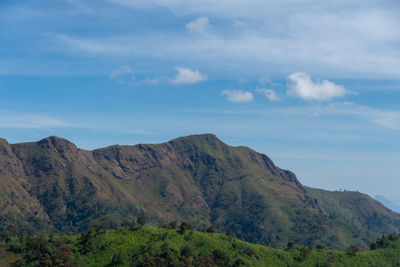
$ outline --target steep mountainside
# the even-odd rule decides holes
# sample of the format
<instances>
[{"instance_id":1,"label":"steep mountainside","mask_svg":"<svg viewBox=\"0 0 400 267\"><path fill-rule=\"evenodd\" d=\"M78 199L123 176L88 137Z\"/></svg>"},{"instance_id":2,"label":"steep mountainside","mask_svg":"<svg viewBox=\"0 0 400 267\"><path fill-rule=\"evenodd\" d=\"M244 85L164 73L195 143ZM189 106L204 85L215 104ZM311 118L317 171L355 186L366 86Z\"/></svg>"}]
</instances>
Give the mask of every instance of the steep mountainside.
<instances>
[{"instance_id":1,"label":"steep mountainside","mask_svg":"<svg viewBox=\"0 0 400 267\"><path fill-rule=\"evenodd\" d=\"M219 230L232 229L238 237L250 241L281 247L289 240L308 245L323 243L332 248L344 248L353 243L364 247L382 233L400 232L400 216L366 195L354 192L331 192L304 187L292 172L280 169L266 156L245 147L232 147L225 144L213 135L207 134L179 138L166 143L153 145L113 146L92 151L81 150L67 140L56 137L50 137L34 143L9 144L4 140L0 140L0 213L2 226L12 222L30 231L45 230L62 232L86 230L89 225L96 221L107 221L113 228L123 220L145 214L153 223L185 220L199 229L212 224Z\"/></svg>"}]
</instances>

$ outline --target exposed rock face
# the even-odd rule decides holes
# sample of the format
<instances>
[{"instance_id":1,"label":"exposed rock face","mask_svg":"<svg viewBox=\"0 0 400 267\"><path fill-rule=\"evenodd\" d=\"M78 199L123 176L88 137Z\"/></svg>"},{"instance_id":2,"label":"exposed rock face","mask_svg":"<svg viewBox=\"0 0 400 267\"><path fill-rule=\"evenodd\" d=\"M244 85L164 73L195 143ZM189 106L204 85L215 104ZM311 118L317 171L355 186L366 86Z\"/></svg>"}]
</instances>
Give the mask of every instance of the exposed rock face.
<instances>
[{"instance_id":1,"label":"exposed rock face","mask_svg":"<svg viewBox=\"0 0 400 267\"><path fill-rule=\"evenodd\" d=\"M79 149L68 140L52 136L36 142L11 145L4 139L0 139L0 217L2 226L11 221L32 230L83 231L94 221L107 221L115 225L127 218L144 214L154 223L185 219L199 229L213 223L221 232L230 227L241 238L282 247L290 240L305 244L324 243L330 247L341 248L353 243L365 246L380 233L400 231L400 216L363 194L351 192L330 192L304 187L292 172L280 169L266 156L245 147L232 147L223 143L215 135L207 134L179 138L166 143L153 145L115 146L89 151Z\"/></svg>"}]
</instances>

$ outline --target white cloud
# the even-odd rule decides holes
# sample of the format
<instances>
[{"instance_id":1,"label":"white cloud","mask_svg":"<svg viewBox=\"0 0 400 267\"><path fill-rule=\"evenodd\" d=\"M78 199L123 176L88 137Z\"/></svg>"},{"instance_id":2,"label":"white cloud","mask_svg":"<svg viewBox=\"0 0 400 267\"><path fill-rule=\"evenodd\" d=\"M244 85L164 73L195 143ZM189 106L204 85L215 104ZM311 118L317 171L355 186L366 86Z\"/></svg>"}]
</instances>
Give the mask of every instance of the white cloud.
<instances>
[{"instance_id":1,"label":"white cloud","mask_svg":"<svg viewBox=\"0 0 400 267\"><path fill-rule=\"evenodd\" d=\"M250 102L254 100L253 94L251 92L238 90L223 90L221 93L221 95L226 96L226 99L230 102L243 103Z\"/></svg>"},{"instance_id":2,"label":"white cloud","mask_svg":"<svg viewBox=\"0 0 400 267\"><path fill-rule=\"evenodd\" d=\"M246 21L242 20L235 20L233 23L234 26L238 27L242 27L247 26L248 23Z\"/></svg>"},{"instance_id":3,"label":"white cloud","mask_svg":"<svg viewBox=\"0 0 400 267\"><path fill-rule=\"evenodd\" d=\"M61 119L50 116L46 114L28 114L30 113L22 114L6 112L1 112L4 114L0 114L0 128L12 128L29 129L50 128L54 128L73 127L73 125L68 123Z\"/></svg>"},{"instance_id":4,"label":"white cloud","mask_svg":"<svg viewBox=\"0 0 400 267\"><path fill-rule=\"evenodd\" d=\"M191 22L186 25L186 29L190 31L191 32L203 32L209 25L209 21L208 17L201 17Z\"/></svg>"},{"instance_id":5,"label":"white cloud","mask_svg":"<svg viewBox=\"0 0 400 267\"><path fill-rule=\"evenodd\" d=\"M190 84L205 81L208 79L206 75L201 74L198 70L192 70L188 68L184 67L177 67L175 68L178 72L176 76L171 82L175 84Z\"/></svg>"},{"instance_id":6,"label":"white cloud","mask_svg":"<svg viewBox=\"0 0 400 267\"><path fill-rule=\"evenodd\" d=\"M128 66L122 66L118 68L118 69L114 71L109 75L110 79L116 79L133 73L132 69Z\"/></svg>"},{"instance_id":7,"label":"white cloud","mask_svg":"<svg viewBox=\"0 0 400 267\"><path fill-rule=\"evenodd\" d=\"M136 79L134 75L133 76L134 71L130 67L125 65L120 67L116 70L112 72L109 76L110 79L114 80L120 84L129 85L154 85L158 84L162 82L167 82L169 81L175 84L188 84L201 82L207 80L208 78L197 70L192 70L188 68L184 67L177 67L175 68L178 72L175 77L171 79L166 76L149 78L149 77L142 79Z\"/></svg>"},{"instance_id":8,"label":"white cloud","mask_svg":"<svg viewBox=\"0 0 400 267\"><path fill-rule=\"evenodd\" d=\"M94 25L104 27L104 17L125 23L123 28L119 23L105 25L110 34L96 34L92 31L83 37L62 28L54 28L51 34L43 34L27 41L25 51L37 55L46 55L55 51L63 55L71 51L81 58L95 58L91 62L101 62L108 57L115 62L115 57L134 59L138 57L153 60L155 65L169 60L190 66L195 61L197 66L220 69L235 77L250 73L257 77L267 69L269 74L278 74L300 70L331 78L400 78L400 53L399 49L400 33L399 5L396 0L379 1L373 0L351 0L351 4L343 0L331 1L299 0L272 1L248 0L228 1L164 0L109 0L105 1L119 5L105 5L89 1L67 0L76 4L46 12L40 11L41 16L33 16L19 6L5 12L5 20L11 25L28 27L26 32L37 31L36 26L50 21L54 17L67 18L74 23L87 19L82 16L82 3L93 12ZM12 58L3 59L0 69L1 73L22 72L19 66L24 65L23 72L38 72L37 66L41 64L41 72L101 72L100 67L77 66L75 57L70 57L57 67L41 59L39 64L31 57L20 59L20 46L10 49ZM165 27L152 27L161 21L150 17L146 17L147 11L143 12L144 16L143 25L138 25L129 19L131 12L126 8L121 9L119 4L136 9L145 8L155 13L160 12L168 15L171 19L165 22ZM198 19L187 24L187 28L195 31L206 30L211 20L213 31L201 36L180 33L175 27L188 17ZM132 34L131 29L143 29ZM146 23L147 19L156 23ZM228 27L235 24L241 27Z\"/></svg>"},{"instance_id":9,"label":"white cloud","mask_svg":"<svg viewBox=\"0 0 400 267\"><path fill-rule=\"evenodd\" d=\"M348 102L347 101L342 103L332 103L328 105L309 106L299 107L292 107L280 109L278 112L285 115L300 116L304 116L311 117L339 115L344 116L348 116L371 122L377 125L394 130L400 131L400 111L392 111L384 110L368 106L355 104L356 103Z\"/></svg>"},{"instance_id":10,"label":"white cloud","mask_svg":"<svg viewBox=\"0 0 400 267\"><path fill-rule=\"evenodd\" d=\"M271 79L267 77L263 76L264 77L260 77L258 80L259 83L263 85L270 83L272 83Z\"/></svg>"},{"instance_id":11,"label":"white cloud","mask_svg":"<svg viewBox=\"0 0 400 267\"><path fill-rule=\"evenodd\" d=\"M290 88L287 92L289 95L298 97L304 100L314 100L323 101L330 100L337 97L342 97L348 94L353 93L347 90L341 85L337 85L331 81L325 80L313 82L311 78L308 74L300 72L296 72L289 75L288 78L291 83L289 84Z\"/></svg>"},{"instance_id":12,"label":"white cloud","mask_svg":"<svg viewBox=\"0 0 400 267\"><path fill-rule=\"evenodd\" d=\"M143 79L140 83L152 85L155 85L161 82L162 81L166 80L166 77L158 77L154 78L147 78Z\"/></svg>"},{"instance_id":13,"label":"white cloud","mask_svg":"<svg viewBox=\"0 0 400 267\"><path fill-rule=\"evenodd\" d=\"M121 66L116 70L112 72L109 76L109 78L116 81L121 84L128 84L132 83L135 79L135 77L133 74L133 70L128 66Z\"/></svg>"},{"instance_id":14,"label":"white cloud","mask_svg":"<svg viewBox=\"0 0 400 267\"><path fill-rule=\"evenodd\" d=\"M362 105L357 105L353 103L344 102L346 103L333 105L332 104L330 108L334 110L336 109L336 113L341 114L349 114L374 123L381 126L395 130L400 130L400 112L396 111L390 111L384 110Z\"/></svg>"},{"instance_id":15,"label":"white cloud","mask_svg":"<svg viewBox=\"0 0 400 267\"><path fill-rule=\"evenodd\" d=\"M271 89L262 88L258 88L255 90L259 93L260 93L264 94L267 99L271 101L279 101L280 99L280 98L279 94L275 92L275 91Z\"/></svg>"}]
</instances>

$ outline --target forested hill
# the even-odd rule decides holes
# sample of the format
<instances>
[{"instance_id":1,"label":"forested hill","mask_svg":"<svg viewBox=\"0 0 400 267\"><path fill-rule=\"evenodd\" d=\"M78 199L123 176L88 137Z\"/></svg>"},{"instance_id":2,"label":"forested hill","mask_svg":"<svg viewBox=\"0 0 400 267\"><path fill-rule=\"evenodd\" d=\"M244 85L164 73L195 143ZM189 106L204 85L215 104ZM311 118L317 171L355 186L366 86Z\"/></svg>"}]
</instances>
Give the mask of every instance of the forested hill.
<instances>
[{"instance_id":1,"label":"forested hill","mask_svg":"<svg viewBox=\"0 0 400 267\"><path fill-rule=\"evenodd\" d=\"M292 267L325 266L345 266L349 267L370 266L400 266L400 235L388 235L380 237L376 242L372 243L370 251L361 251L354 245L348 247L345 251L341 252L326 249L322 244L315 247L305 247L289 242L284 250L248 243L234 238L231 233L219 234L209 230L203 233L190 230L187 224L183 226L176 229L170 227L164 228L143 227L106 231L99 229L91 229L86 233L79 235L41 235L33 237L12 238L6 242L0 242L0 266L30 267L37 266L91 266L96 267L105 266L136 266L140 267L195 266L203 267L230 266L234 267L245 266L288 266Z\"/></svg>"},{"instance_id":2,"label":"forested hill","mask_svg":"<svg viewBox=\"0 0 400 267\"><path fill-rule=\"evenodd\" d=\"M90 151L80 149L68 140L57 137L49 137L37 142L12 144L0 138L0 228L12 223L20 231L31 233L42 231L61 233L86 231L93 222L105 222L112 228L117 227L123 220L145 215L150 223L157 224L176 220L191 223L196 230L212 225L221 231L229 228L240 238L251 242L270 245L276 247L285 247L289 240L305 245L323 244L331 248L342 249L354 244L364 249L382 233L397 233L400 229L400 215L388 209L365 194L354 192L332 192L308 188L302 185L293 173L279 168L266 156L246 147L234 147L227 145L211 134L182 137L162 144L143 144L131 146L113 146Z\"/></svg>"}]
</instances>

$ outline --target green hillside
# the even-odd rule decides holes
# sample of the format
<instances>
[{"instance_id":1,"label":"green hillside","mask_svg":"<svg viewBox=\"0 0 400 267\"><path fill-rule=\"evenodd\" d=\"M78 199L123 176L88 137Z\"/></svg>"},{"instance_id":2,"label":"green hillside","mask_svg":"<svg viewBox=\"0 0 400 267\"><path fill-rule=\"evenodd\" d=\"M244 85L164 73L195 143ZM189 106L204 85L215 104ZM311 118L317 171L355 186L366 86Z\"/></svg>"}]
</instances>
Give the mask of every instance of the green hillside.
<instances>
[{"instance_id":1,"label":"green hillside","mask_svg":"<svg viewBox=\"0 0 400 267\"><path fill-rule=\"evenodd\" d=\"M387 236L377 241L373 251L357 251L356 247L349 248L344 252L329 250L320 245L316 248L309 248L290 244L285 250L281 250L259 245L250 244L222 234L197 232L189 230L183 231L176 229L167 229L145 227L133 230L126 230L92 231L81 235L41 236L24 238L22 242L16 238L6 243L2 243L3 248L0 252L3 256L0 262L5 267L14 262L14 266L147 266L349 266L400 266L400 241L398 235Z\"/></svg>"},{"instance_id":2,"label":"green hillside","mask_svg":"<svg viewBox=\"0 0 400 267\"><path fill-rule=\"evenodd\" d=\"M220 231L231 228L239 239L284 249L288 241L309 246L314 246L321 243L330 248L343 249L354 244L364 249L381 234L400 232L400 215L388 209L365 194L354 192L332 192L305 187L299 182L294 173L279 168L266 156L246 147L231 147L212 134L182 137L165 143L128 146L117 145L90 151L80 149L66 139L51 137L32 143L9 144L5 139L0 140L0 230L10 223L15 225L18 231L33 234L39 232L65 233L86 231L93 222L105 222L110 228L116 228L124 220L144 215L155 225L175 220L186 221L199 230L212 225Z\"/></svg>"}]
</instances>

